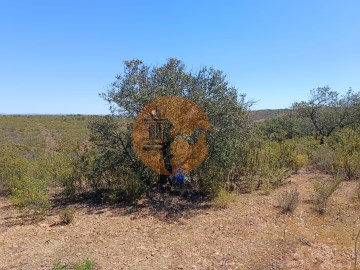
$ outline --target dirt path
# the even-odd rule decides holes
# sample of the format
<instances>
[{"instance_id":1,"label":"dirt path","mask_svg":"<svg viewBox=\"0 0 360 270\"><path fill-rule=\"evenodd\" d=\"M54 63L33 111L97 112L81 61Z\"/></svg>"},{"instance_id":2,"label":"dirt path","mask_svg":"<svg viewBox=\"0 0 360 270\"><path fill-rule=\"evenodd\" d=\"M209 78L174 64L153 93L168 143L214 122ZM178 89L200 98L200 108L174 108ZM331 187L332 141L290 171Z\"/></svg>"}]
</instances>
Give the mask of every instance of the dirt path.
<instances>
[{"instance_id":1,"label":"dirt path","mask_svg":"<svg viewBox=\"0 0 360 270\"><path fill-rule=\"evenodd\" d=\"M45 125L41 125L40 129L42 134L44 138L46 143L46 147L47 151L48 151L52 152L56 150L56 142L55 138L52 133Z\"/></svg>"},{"instance_id":2,"label":"dirt path","mask_svg":"<svg viewBox=\"0 0 360 270\"><path fill-rule=\"evenodd\" d=\"M291 176L290 182L266 196L259 192L241 195L228 209L218 210L201 205L167 221L145 207L136 209L103 207L89 207L77 205L76 217L73 223L66 226L61 225L51 226L58 221L56 210L43 221L27 225L21 224L16 211L4 200L0 201L0 269L51 269L54 260L60 259L64 262L73 262L80 259L89 258L97 264L97 269L252 269L256 270L267 269L352 269L353 260L353 235L360 227L360 222L353 224L360 213L360 207L355 195L356 181L343 182L331 200L328 214L321 216L316 215L310 203L312 188L315 178L328 178L328 176L304 170L300 174ZM302 198L301 203L293 215L282 215L276 207L279 193L297 186Z\"/></svg>"}]
</instances>

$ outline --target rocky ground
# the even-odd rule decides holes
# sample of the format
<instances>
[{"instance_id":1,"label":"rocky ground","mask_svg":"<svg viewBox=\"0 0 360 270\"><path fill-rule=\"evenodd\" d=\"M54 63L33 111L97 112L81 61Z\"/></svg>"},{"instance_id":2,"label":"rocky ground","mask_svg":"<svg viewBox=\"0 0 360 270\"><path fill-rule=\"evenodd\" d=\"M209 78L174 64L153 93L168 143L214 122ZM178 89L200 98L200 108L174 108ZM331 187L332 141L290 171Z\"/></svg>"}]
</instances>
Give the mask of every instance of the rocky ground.
<instances>
[{"instance_id":1,"label":"rocky ground","mask_svg":"<svg viewBox=\"0 0 360 270\"><path fill-rule=\"evenodd\" d=\"M76 214L74 221L68 225L61 224L59 220L59 212L63 206L58 205L42 220L32 221L22 216L4 197L0 197L0 269L52 269L53 263L58 259L65 263L70 263L88 258L94 262L97 269L258 269L353 269L355 257L354 252L355 237L360 229L360 202L357 196L357 181L344 181L330 200L327 213L322 216L315 212L311 203L314 182L317 178L330 179L327 175L308 169L291 176L288 183L266 195L259 191L241 195L226 209L216 209L208 203L175 203L172 197L161 198L156 204L141 200L137 206L109 206L81 203L75 204ZM280 193L297 186L301 197L300 205L293 214L281 214L277 204Z\"/></svg>"}]
</instances>

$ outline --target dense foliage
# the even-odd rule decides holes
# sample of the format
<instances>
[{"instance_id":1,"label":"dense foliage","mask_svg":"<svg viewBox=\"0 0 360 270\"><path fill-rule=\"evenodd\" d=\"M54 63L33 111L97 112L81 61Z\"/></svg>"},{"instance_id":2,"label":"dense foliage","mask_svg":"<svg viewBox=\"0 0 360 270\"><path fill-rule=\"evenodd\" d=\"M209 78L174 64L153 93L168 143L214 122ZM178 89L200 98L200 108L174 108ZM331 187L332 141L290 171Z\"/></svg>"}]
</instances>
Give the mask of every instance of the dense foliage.
<instances>
[{"instance_id":1,"label":"dense foliage","mask_svg":"<svg viewBox=\"0 0 360 270\"><path fill-rule=\"evenodd\" d=\"M137 192L149 187L158 180L156 175L143 166L134 153L131 143L132 119L137 116L141 109L153 99L165 96L179 96L191 99L205 111L213 127L207 133L207 143L209 150L208 158L205 163L194 171L190 176L192 184L206 193L219 189L222 176L229 172L238 160L240 151L245 147L245 143L250 137L250 123L247 116L247 111L249 104L245 102L244 96L238 94L235 88L231 87L221 71L205 67L201 68L198 72L188 71L183 63L176 59L169 59L167 63L159 67L150 67L138 60L126 61L124 72L116 77L116 81L111 86L110 90L102 95L111 105L113 116L90 123L91 133L90 140L93 144L93 150L98 154L91 170L96 172L91 175L92 180L103 184L107 187L115 185L119 188L124 187L128 188L128 177L137 183L134 188ZM119 125L115 115L128 118L128 123L126 127Z\"/></svg>"}]
</instances>

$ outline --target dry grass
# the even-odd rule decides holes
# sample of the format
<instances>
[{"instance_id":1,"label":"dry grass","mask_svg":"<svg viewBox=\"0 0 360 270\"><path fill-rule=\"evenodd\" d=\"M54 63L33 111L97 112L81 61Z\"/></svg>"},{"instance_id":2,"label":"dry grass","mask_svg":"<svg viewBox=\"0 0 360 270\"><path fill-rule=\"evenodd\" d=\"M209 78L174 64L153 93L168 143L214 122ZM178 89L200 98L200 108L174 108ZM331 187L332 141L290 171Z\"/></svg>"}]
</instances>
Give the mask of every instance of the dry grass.
<instances>
[{"instance_id":1,"label":"dry grass","mask_svg":"<svg viewBox=\"0 0 360 270\"><path fill-rule=\"evenodd\" d=\"M230 204L234 202L236 198L236 194L235 193L231 193L227 191L224 189L222 189L217 195L214 199L213 202L214 207L222 209L228 208L230 205Z\"/></svg>"},{"instance_id":2,"label":"dry grass","mask_svg":"<svg viewBox=\"0 0 360 270\"><path fill-rule=\"evenodd\" d=\"M337 178L337 179L329 181L325 181L317 180L314 184L314 192L315 190L314 199L314 206L317 212L321 214L323 214L327 211L327 207L328 201L330 197L335 191L338 187L339 185L342 181L341 177Z\"/></svg>"},{"instance_id":3,"label":"dry grass","mask_svg":"<svg viewBox=\"0 0 360 270\"><path fill-rule=\"evenodd\" d=\"M69 206L61 210L61 211L59 215L60 219L63 224L69 224L74 220L75 216L75 209L73 207L69 207Z\"/></svg>"},{"instance_id":4,"label":"dry grass","mask_svg":"<svg viewBox=\"0 0 360 270\"><path fill-rule=\"evenodd\" d=\"M328 211L326 215L319 215L314 212L310 202L314 194L313 186L314 178L329 179L327 175L301 170L300 174L294 175L289 178L290 183L273 190L269 196L262 196L262 190L238 196L220 211L212 208L199 208L190 210L176 201L171 204L171 197L165 199L160 196L157 211L150 209L146 200L141 200L137 205L109 207L102 205L76 204L76 220L67 226L51 226L58 221L59 209L55 208L41 221L37 223L25 224L19 219L17 211L4 199L0 197L0 245L4 251L0 253L0 269L51 269L55 260L59 259L63 262L75 262L82 258L91 258L99 269L249 269L257 270L266 269L325 269L329 270L346 269L354 269L354 240L359 227L354 225L354 221L360 214L360 206L356 197L357 181L345 181L336 190L328 201ZM302 200L292 215L281 215L274 206L283 192L291 190L296 186ZM171 209L178 211L175 218L169 218ZM223 193L222 200L228 202L228 194Z\"/></svg>"}]
</instances>

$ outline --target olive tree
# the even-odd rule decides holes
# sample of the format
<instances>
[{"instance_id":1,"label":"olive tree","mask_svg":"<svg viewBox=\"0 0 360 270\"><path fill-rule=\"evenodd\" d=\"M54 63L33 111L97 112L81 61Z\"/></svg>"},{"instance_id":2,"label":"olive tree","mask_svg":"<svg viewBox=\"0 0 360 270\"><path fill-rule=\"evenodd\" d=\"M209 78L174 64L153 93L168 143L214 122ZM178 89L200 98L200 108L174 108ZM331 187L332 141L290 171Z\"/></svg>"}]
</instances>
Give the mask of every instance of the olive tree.
<instances>
[{"instance_id":1,"label":"olive tree","mask_svg":"<svg viewBox=\"0 0 360 270\"><path fill-rule=\"evenodd\" d=\"M230 86L223 72L211 67L202 67L198 71L188 70L181 60L171 58L162 66L149 66L138 60L125 61L123 73L119 74L106 92L100 95L109 102L112 115L104 120L98 119L91 124L91 140L96 147L97 157L97 179L101 178L107 182L109 177L116 178L120 177L117 173L121 167L126 167L136 175L142 184L148 186L157 179L149 170L142 165L135 155L131 142L132 121L147 104L156 98L168 96L175 96L188 98L192 100L205 111L213 127L207 133L208 156L204 164L191 173L192 180L201 182L205 177L213 186L213 182L221 182L222 173L230 169L235 163L239 162L239 155L242 146L249 136L250 128L247 111L252 102L245 102L245 95L239 94L235 88ZM126 128L123 124L119 124L121 119L127 123Z\"/></svg>"}]
</instances>

